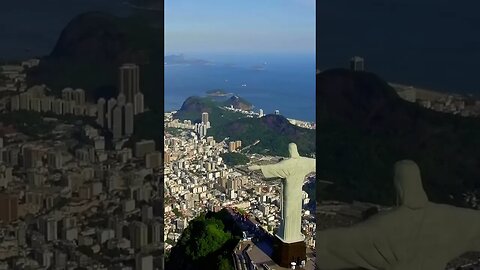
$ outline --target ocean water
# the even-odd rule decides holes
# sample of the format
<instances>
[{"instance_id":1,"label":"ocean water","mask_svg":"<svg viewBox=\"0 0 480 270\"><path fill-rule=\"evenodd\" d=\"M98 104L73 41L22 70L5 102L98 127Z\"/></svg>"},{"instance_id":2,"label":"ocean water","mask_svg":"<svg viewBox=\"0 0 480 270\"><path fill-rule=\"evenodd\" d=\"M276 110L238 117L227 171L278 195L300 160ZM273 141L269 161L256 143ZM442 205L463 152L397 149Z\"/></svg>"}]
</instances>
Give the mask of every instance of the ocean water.
<instances>
[{"instance_id":1,"label":"ocean water","mask_svg":"<svg viewBox=\"0 0 480 270\"><path fill-rule=\"evenodd\" d=\"M9 60L16 60L25 59L31 57L39 57L49 54L53 48L65 26L76 16L84 12L99 11L108 12L120 16L125 16L129 15L132 9L124 0L1 0L0 5L0 59Z\"/></svg>"},{"instance_id":2,"label":"ocean water","mask_svg":"<svg viewBox=\"0 0 480 270\"><path fill-rule=\"evenodd\" d=\"M210 65L166 65L165 70L165 110L169 111L179 109L186 98L190 96L204 96L208 90L217 89L222 89L229 93L235 94L246 99L255 106L255 110L263 109L265 113L272 113L278 109L283 116L308 121L315 121L315 56L303 54L291 55L269 54L239 55L224 55L192 54L184 57L211 61ZM258 70L258 66L264 66L263 70Z\"/></svg>"},{"instance_id":3,"label":"ocean water","mask_svg":"<svg viewBox=\"0 0 480 270\"><path fill-rule=\"evenodd\" d=\"M317 55L319 68L348 67L349 59L355 55L365 57L366 70L375 72L388 81L420 86L443 91L480 94L480 79L478 68L480 61L480 17L477 12L480 8L480 1L474 0L323 0L318 3L317 22Z\"/></svg>"}]
</instances>

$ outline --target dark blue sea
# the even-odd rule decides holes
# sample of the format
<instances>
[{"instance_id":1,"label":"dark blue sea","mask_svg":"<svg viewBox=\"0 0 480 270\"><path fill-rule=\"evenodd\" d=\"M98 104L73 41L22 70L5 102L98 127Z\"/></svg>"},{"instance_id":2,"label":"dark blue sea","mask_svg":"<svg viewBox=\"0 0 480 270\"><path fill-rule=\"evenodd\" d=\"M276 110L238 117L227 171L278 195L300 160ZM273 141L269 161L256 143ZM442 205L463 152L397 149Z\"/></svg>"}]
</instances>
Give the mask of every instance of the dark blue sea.
<instances>
[{"instance_id":1,"label":"dark blue sea","mask_svg":"<svg viewBox=\"0 0 480 270\"><path fill-rule=\"evenodd\" d=\"M272 113L278 109L283 116L308 121L315 121L315 55L299 54L292 55L286 54L221 55L209 55L199 54L197 55L185 55L186 58L192 58L210 61L208 65L166 65L165 70L165 107L166 111L179 109L185 99L191 96L204 96L206 91L214 89L222 89L227 92L232 93L244 98L253 104L256 110L263 109L265 113Z\"/></svg>"},{"instance_id":2,"label":"dark blue sea","mask_svg":"<svg viewBox=\"0 0 480 270\"><path fill-rule=\"evenodd\" d=\"M388 81L421 86L439 90L466 93L480 93L480 78L479 74L480 52L480 1L475 0L323 0L317 2L318 7L317 20L317 52L319 68L324 69L335 67L347 67L349 58L355 55L364 56L367 70L375 72Z\"/></svg>"}]
</instances>

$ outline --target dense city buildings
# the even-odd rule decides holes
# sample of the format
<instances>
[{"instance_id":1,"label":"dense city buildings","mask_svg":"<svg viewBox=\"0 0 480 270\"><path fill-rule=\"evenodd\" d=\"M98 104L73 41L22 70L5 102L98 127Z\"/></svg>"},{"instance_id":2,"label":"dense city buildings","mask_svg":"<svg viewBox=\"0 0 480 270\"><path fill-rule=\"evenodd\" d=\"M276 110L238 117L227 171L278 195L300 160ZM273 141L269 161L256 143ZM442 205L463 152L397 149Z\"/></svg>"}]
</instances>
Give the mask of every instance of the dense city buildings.
<instances>
[{"instance_id":1,"label":"dense city buildings","mask_svg":"<svg viewBox=\"0 0 480 270\"><path fill-rule=\"evenodd\" d=\"M88 99L84 89L67 87L58 92L58 96L52 95L52 90L43 85L22 88L0 98L1 111L13 116L24 115L39 116L38 120L47 123L45 131L33 125L31 133L25 134L15 125L7 126L0 124L0 261L0 269L159 269L163 269L163 210L158 210L163 201L163 188L159 187L163 161L154 141L140 141L130 146L121 143L111 147L109 131L113 136L113 140L128 140L135 132L135 115L145 112L143 96L138 86L139 72L137 68L126 68L122 76L123 88L116 98L100 98L94 103ZM1 70L13 76L22 71L13 67Z\"/></svg>"},{"instance_id":2,"label":"dense city buildings","mask_svg":"<svg viewBox=\"0 0 480 270\"><path fill-rule=\"evenodd\" d=\"M436 111L459 115L465 117L480 117L480 100L466 95L445 93L421 88L391 83L390 85L394 88L399 96L403 99L412 103L415 103L425 108Z\"/></svg>"},{"instance_id":3,"label":"dense city buildings","mask_svg":"<svg viewBox=\"0 0 480 270\"><path fill-rule=\"evenodd\" d=\"M232 166L226 165L222 157L225 153L242 151L242 142L222 140L193 131L191 123L174 120L171 113L165 113L165 127L178 129L179 133L166 132L164 148L165 156L164 162L165 184L165 221L164 234L167 252L175 245L182 233L187 227L190 221L205 211L218 211L223 208L234 209L245 212L249 219L266 233L272 235L280 224L281 182L277 180L267 181L259 174L249 172L245 165ZM316 226L314 215L310 209L310 199L308 193L303 190L302 199L302 232L306 237L307 246L312 249L315 244L315 231ZM249 155L251 163L260 164L274 163L280 158L255 154ZM305 179L305 184L315 180L314 173ZM208 121L208 114L203 113L202 122Z\"/></svg>"},{"instance_id":4,"label":"dense city buildings","mask_svg":"<svg viewBox=\"0 0 480 270\"><path fill-rule=\"evenodd\" d=\"M85 95L85 91L82 89L78 89L66 88L62 90L61 98L56 98L46 94L50 91L46 86L38 85L39 86L34 86L17 95L9 96L9 108L11 112L20 111L30 111L40 113L48 113L56 115L71 115L92 117L97 115L97 106L86 102Z\"/></svg>"}]
</instances>

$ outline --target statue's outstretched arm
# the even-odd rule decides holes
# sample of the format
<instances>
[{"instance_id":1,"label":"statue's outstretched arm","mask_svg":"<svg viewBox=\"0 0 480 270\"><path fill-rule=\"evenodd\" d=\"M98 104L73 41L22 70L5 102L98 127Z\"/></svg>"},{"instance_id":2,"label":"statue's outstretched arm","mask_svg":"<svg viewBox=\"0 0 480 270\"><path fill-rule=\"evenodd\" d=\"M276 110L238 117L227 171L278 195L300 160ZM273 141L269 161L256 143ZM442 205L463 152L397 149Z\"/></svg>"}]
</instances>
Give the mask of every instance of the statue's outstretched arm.
<instances>
[{"instance_id":1,"label":"statue's outstretched arm","mask_svg":"<svg viewBox=\"0 0 480 270\"><path fill-rule=\"evenodd\" d=\"M263 175L267 178L271 178L276 177L285 178L289 176L289 167L289 163L288 163L284 161L274 164L266 165L254 165L249 167L249 170L261 170Z\"/></svg>"}]
</instances>

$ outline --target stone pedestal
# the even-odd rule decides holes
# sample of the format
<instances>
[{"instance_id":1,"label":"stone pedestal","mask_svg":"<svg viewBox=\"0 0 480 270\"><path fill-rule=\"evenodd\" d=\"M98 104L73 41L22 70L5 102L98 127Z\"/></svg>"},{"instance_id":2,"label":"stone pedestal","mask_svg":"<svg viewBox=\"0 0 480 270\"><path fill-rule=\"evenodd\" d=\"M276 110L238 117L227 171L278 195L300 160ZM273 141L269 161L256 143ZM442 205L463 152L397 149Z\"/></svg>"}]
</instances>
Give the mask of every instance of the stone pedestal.
<instances>
[{"instance_id":1,"label":"stone pedestal","mask_svg":"<svg viewBox=\"0 0 480 270\"><path fill-rule=\"evenodd\" d=\"M277 264L282 267L291 268L291 262L296 262L299 266L301 263L301 261L306 260L306 243L303 241L292 243L286 243L276 236L275 236L273 240L273 254L272 258L275 262Z\"/></svg>"}]
</instances>

